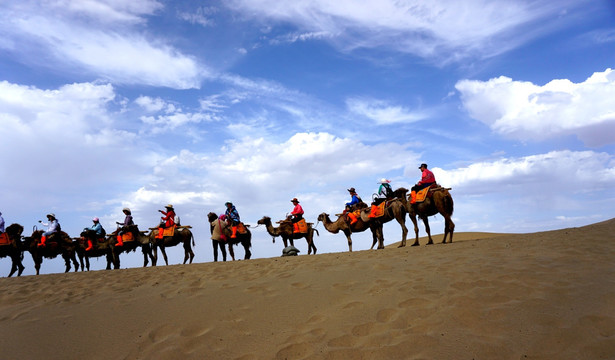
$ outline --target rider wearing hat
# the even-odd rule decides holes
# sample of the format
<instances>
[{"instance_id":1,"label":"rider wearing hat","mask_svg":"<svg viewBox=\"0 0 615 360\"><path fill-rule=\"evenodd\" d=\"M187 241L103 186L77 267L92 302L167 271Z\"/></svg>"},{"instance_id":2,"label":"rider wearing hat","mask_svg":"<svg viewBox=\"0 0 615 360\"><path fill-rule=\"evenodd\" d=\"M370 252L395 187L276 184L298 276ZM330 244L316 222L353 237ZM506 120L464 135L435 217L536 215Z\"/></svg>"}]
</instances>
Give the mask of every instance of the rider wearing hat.
<instances>
[{"instance_id":1,"label":"rider wearing hat","mask_svg":"<svg viewBox=\"0 0 615 360\"><path fill-rule=\"evenodd\" d=\"M45 247L46 243L47 237L59 231L60 231L60 226L55 216L55 214L51 213L50 213L46 215L49 222L50 223L43 223L40 219L39 221L42 225L47 226L47 231L42 234L41 241L38 245L40 247Z\"/></svg>"},{"instance_id":2,"label":"rider wearing hat","mask_svg":"<svg viewBox=\"0 0 615 360\"><path fill-rule=\"evenodd\" d=\"M117 234L117 242L116 246L123 246L122 234L127 230L129 226L133 226L134 225L133 218L131 214L131 210L129 208L125 208L122 210L125 215L124 223L116 222L116 224L121 226Z\"/></svg>"},{"instance_id":3,"label":"rider wearing hat","mask_svg":"<svg viewBox=\"0 0 615 360\"><path fill-rule=\"evenodd\" d=\"M99 237L103 237L104 235L104 230L102 226L99 221L99 217L95 217L91 220L93 221L93 225L89 228L86 229L93 231L94 231L96 236ZM86 249L84 250L88 251L92 249L93 248L93 244L92 240L88 237L88 245Z\"/></svg>"},{"instance_id":4,"label":"rider wearing hat","mask_svg":"<svg viewBox=\"0 0 615 360\"><path fill-rule=\"evenodd\" d=\"M413 205L416 201L416 192L420 190L430 186L436 183L435 175L427 168L427 164L423 163L418 169L421 170L422 174L421 180L417 184L411 188L411 202Z\"/></svg>"},{"instance_id":5,"label":"rider wearing hat","mask_svg":"<svg viewBox=\"0 0 615 360\"><path fill-rule=\"evenodd\" d=\"M375 213L377 206L386 200L392 198L393 195L393 191L390 185L391 181L385 178L383 178L377 183L380 184L377 194L377 197L373 200L369 217L372 218L376 217Z\"/></svg>"},{"instance_id":6,"label":"rider wearing hat","mask_svg":"<svg viewBox=\"0 0 615 360\"><path fill-rule=\"evenodd\" d=\"M300 221L303 217L304 212L297 198L294 198L290 201L293 203L294 207L291 213L290 214L290 220L294 223Z\"/></svg>"},{"instance_id":7,"label":"rider wearing hat","mask_svg":"<svg viewBox=\"0 0 615 360\"><path fill-rule=\"evenodd\" d=\"M351 201L346 203L346 207L345 212L351 220L350 224L355 224L358 220L355 214L354 215L354 211L360 207L364 207L360 204L364 204L362 200L358 195L354 187L349 188L351 189L347 189L351 196Z\"/></svg>"},{"instance_id":8,"label":"rider wearing hat","mask_svg":"<svg viewBox=\"0 0 615 360\"><path fill-rule=\"evenodd\" d=\"M231 225L232 232L231 237L232 238L236 238L237 229L239 224L240 224L240 217L238 212L234 205L233 206L232 202L229 201L225 203L226 208L225 215L227 220Z\"/></svg>"},{"instance_id":9,"label":"rider wearing hat","mask_svg":"<svg viewBox=\"0 0 615 360\"><path fill-rule=\"evenodd\" d=\"M157 238L159 238L159 239L163 237L163 232L164 228L169 228L175 225L175 217L176 215L174 211L173 205L169 204L165 206L166 211L160 210L158 211L160 212L165 216L161 217L161 221Z\"/></svg>"}]
</instances>

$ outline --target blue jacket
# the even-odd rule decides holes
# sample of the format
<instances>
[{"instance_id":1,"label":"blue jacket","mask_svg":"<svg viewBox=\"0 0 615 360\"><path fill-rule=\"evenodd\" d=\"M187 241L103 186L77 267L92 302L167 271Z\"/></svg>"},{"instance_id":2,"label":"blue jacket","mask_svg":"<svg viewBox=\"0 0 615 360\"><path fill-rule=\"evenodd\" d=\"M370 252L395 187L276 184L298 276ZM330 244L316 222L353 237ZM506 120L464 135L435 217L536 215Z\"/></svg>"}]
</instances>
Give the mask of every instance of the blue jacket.
<instances>
[{"instance_id":1,"label":"blue jacket","mask_svg":"<svg viewBox=\"0 0 615 360\"><path fill-rule=\"evenodd\" d=\"M240 218L239 214L234 205L229 210L228 207L225 213L226 217L232 221L239 223L240 222Z\"/></svg>"},{"instance_id":2,"label":"blue jacket","mask_svg":"<svg viewBox=\"0 0 615 360\"><path fill-rule=\"evenodd\" d=\"M352 198L350 202L346 203L346 206L351 206L357 204L361 201L359 197L356 195L352 195Z\"/></svg>"},{"instance_id":3,"label":"blue jacket","mask_svg":"<svg viewBox=\"0 0 615 360\"><path fill-rule=\"evenodd\" d=\"M102 236L103 234L103 228L101 224L100 223L96 223L91 227L88 229L92 230L96 232L96 235Z\"/></svg>"}]
</instances>

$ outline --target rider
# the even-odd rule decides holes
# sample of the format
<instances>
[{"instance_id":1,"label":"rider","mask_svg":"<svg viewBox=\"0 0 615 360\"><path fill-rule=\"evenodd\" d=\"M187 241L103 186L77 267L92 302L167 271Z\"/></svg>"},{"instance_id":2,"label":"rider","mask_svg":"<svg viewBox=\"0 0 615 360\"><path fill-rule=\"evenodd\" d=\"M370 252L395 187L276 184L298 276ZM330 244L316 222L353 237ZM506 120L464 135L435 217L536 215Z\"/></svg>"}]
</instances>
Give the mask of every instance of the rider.
<instances>
[{"instance_id":1,"label":"rider","mask_svg":"<svg viewBox=\"0 0 615 360\"><path fill-rule=\"evenodd\" d=\"M105 232L102 226L99 221L99 217L95 217L92 219L93 223L93 225L89 228L85 228L88 230L94 231L97 238L98 237L104 237L105 233ZM92 240L88 237L88 247L84 250L88 251L92 249L93 248L93 244Z\"/></svg>"},{"instance_id":2,"label":"rider","mask_svg":"<svg viewBox=\"0 0 615 360\"><path fill-rule=\"evenodd\" d=\"M121 225L121 226L118 231L117 236L117 242L116 246L123 246L122 234L126 232L127 231L129 226L133 226L134 225L133 218L131 214L131 210L129 208L125 208L122 210L125 215L124 223L116 222L117 225Z\"/></svg>"},{"instance_id":3,"label":"rider","mask_svg":"<svg viewBox=\"0 0 615 360\"><path fill-rule=\"evenodd\" d=\"M239 224L240 224L240 216L236 208L232 203L232 202L229 201L225 203L226 208L225 215L225 216L228 222L231 224L232 230L231 238L236 238L237 229Z\"/></svg>"},{"instance_id":4,"label":"rider","mask_svg":"<svg viewBox=\"0 0 615 360\"><path fill-rule=\"evenodd\" d=\"M294 230L298 232L298 228L296 224L298 222L303 218L304 211L297 198L294 198L290 201L293 203L294 207L288 218L290 219L293 225Z\"/></svg>"},{"instance_id":5,"label":"rider","mask_svg":"<svg viewBox=\"0 0 615 360\"><path fill-rule=\"evenodd\" d=\"M164 228L169 228L174 226L175 224L175 217L176 215L174 211L173 205L169 204L165 206L166 211L160 210L158 211L160 212L165 216L161 217L161 221L162 220L159 227L159 230L157 238L161 239L162 237L163 239L163 232Z\"/></svg>"},{"instance_id":6,"label":"rider","mask_svg":"<svg viewBox=\"0 0 615 360\"><path fill-rule=\"evenodd\" d=\"M436 183L435 175L427 168L427 164L423 163L418 169L421 170L422 174L421 180L417 184L411 188L411 204L414 204L416 201L416 192L420 190L430 186Z\"/></svg>"},{"instance_id":7,"label":"rider","mask_svg":"<svg viewBox=\"0 0 615 360\"><path fill-rule=\"evenodd\" d=\"M51 213L50 213L46 215L49 222L50 223L44 223L40 220L38 222L47 227L47 231L42 234L41 241L38 245L38 247L45 247L46 243L47 237L61 230L60 224L58 222L55 216L55 214Z\"/></svg>"},{"instance_id":8,"label":"rider","mask_svg":"<svg viewBox=\"0 0 615 360\"><path fill-rule=\"evenodd\" d=\"M377 197L373 200L369 217L374 219L376 209L379 204L388 199L392 198L393 191L390 185L391 181L385 178L383 178L377 183L380 184L377 194Z\"/></svg>"},{"instance_id":9,"label":"rider","mask_svg":"<svg viewBox=\"0 0 615 360\"><path fill-rule=\"evenodd\" d=\"M358 195L354 187L349 188L351 189L347 189L351 196L351 201L346 203L346 207L345 211L351 220L350 224L354 224L358 221L357 217L354 213L354 211L360 208L364 203L360 197Z\"/></svg>"}]
</instances>

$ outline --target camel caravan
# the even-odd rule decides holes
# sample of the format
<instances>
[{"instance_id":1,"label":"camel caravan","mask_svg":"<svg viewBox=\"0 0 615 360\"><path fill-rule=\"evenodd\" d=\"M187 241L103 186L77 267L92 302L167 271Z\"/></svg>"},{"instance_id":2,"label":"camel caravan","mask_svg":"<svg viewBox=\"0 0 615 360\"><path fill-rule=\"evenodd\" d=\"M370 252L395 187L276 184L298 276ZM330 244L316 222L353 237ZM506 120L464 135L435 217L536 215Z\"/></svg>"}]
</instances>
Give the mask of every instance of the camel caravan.
<instances>
[{"instance_id":1,"label":"camel caravan","mask_svg":"<svg viewBox=\"0 0 615 360\"><path fill-rule=\"evenodd\" d=\"M122 209L125 216L124 222L116 222L117 229L108 235L96 217L92 219L93 225L83 230L78 238L72 238L62 230L54 214L47 214L48 223L38 222L47 227L47 232L34 227L31 236L23 236L23 226L13 223L4 230L4 221L0 212L0 258L9 257L13 263L8 277L22 274L24 267L22 263L24 252L30 252L38 276L44 258L53 259L60 255L65 260L65 272L69 272L72 264L75 270L90 271L90 259L104 257L107 269L120 269L120 255L140 249L143 255L143 267L157 265L157 253L159 248L167 266L168 259L165 249L181 244L185 250L183 264L192 263L195 255L192 248L196 244L190 226L182 225L171 204L163 209L160 224L142 232L134 222L129 208ZM263 225L275 244L276 237L281 237L284 247L283 256L297 255L300 251L294 245L294 240L305 239L308 247L307 255L316 254L317 250L314 241L314 234L320 235L316 227L321 223L328 232L335 234L341 232L347 237L348 249L352 252L352 234L369 230L373 236L371 248L384 249L383 225L394 220L401 226L401 241L398 247L406 246L408 230L405 223L407 215L414 225L415 241L411 246L419 246L419 232L417 218L423 221L428 238L427 246L433 244L428 218L437 214L443 216L445 224L442 244L452 243L455 225L451 219L453 212L453 200L449 188L441 187L425 163L419 167L423 177L410 191L404 187L392 190L389 180L384 178L379 181L378 191L372 195L371 204L364 203L354 188L347 189L351 196L343 211L333 219L325 212L318 215L316 226L303 218L304 211L297 198L292 198L293 210L285 219L277 221L275 227L271 218L265 215L257 222L257 226ZM222 260L227 261L227 248L232 260L236 260L233 246L241 245L244 249L244 260L251 259L252 236L249 225L242 222L238 212L232 202L227 202L225 214L208 213L207 220L210 226L214 262L218 262L218 249L222 255Z\"/></svg>"}]
</instances>

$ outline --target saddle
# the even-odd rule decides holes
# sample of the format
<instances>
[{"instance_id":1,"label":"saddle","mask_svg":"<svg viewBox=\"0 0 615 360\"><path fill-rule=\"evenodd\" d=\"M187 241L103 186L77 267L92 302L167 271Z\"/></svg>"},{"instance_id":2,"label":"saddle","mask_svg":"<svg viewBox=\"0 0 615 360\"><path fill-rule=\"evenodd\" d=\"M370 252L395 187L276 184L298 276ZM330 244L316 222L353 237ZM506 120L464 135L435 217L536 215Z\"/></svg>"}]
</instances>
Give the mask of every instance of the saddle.
<instances>
[{"instance_id":1,"label":"saddle","mask_svg":"<svg viewBox=\"0 0 615 360\"><path fill-rule=\"evenodd\" d=\"M9 237L7 233L5 232L1 234L0 235L0 246L7 245L11 245L11 242Z\"/></svg>"},{"instance_id":2,"label":"saddle","mask_svg":"<svg viewBox=\"0 0 615 360\"><path fill-rule=\"evenodd\" d=\"M376 205L372 205L373 207L373 211L372 213L374 218L378 218L383 216L384 214L386 205L390 202L388 201L382 201L380 204Z\"/></svg>"},{"instance_id":3,"label":"saddle","mask_svg":"<svg viewBox=\"0 0 615 360\"><path fill-rule=\"evenodd\" d=\"M246 234L247 232L247 228L243 222L240 222L237 227L237 232L240 234Z\"/></svg>"},{"instance_id":4,"label":"saddle","mask_svg":"<svg viewBox=\"0 0 615 360\"><path fill-rule=\"evenodd\" d=\"M427 198L432 198L433 196L433 191L438 188L440 188L440 185L434 183L434 184L431 185L427 187L416 192L416 203L424 202Z\"/></svg>"},{"instance_id":5,"label":"saddle","mask_svg":"<svg viewBox=\"0 0 615 360\"><path fill-rule=\"evenodd\" d=\"M308 231L308 227L307 223L305 219L302 219L297 222L293 224L293 233L307 233Z\"/></svg>"}]
</instances>

